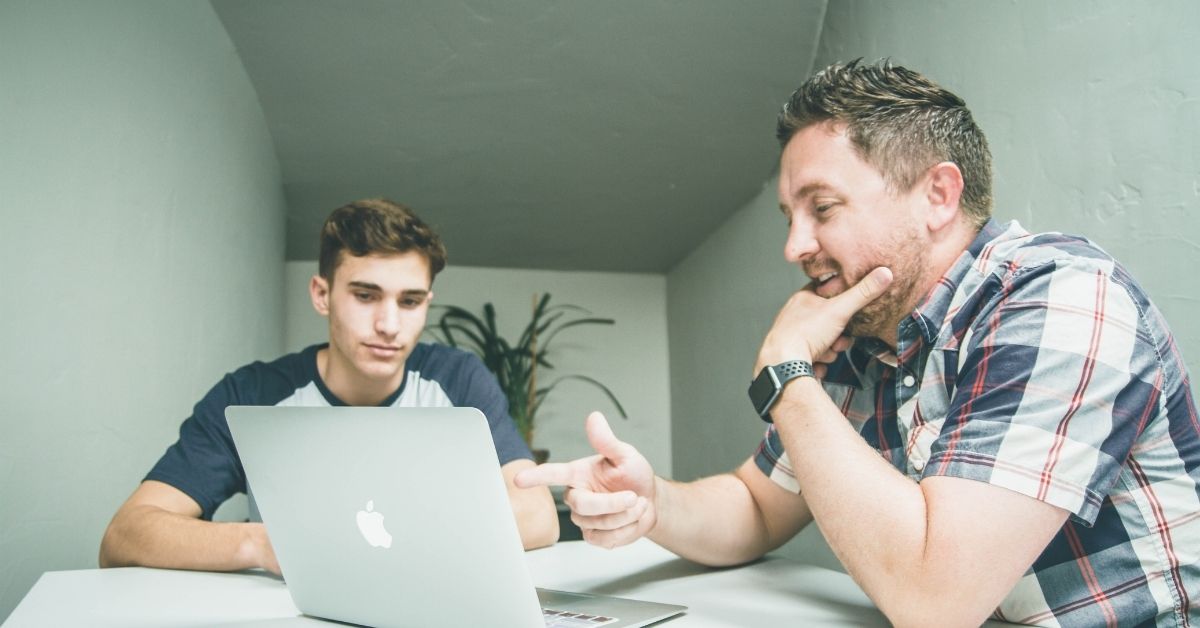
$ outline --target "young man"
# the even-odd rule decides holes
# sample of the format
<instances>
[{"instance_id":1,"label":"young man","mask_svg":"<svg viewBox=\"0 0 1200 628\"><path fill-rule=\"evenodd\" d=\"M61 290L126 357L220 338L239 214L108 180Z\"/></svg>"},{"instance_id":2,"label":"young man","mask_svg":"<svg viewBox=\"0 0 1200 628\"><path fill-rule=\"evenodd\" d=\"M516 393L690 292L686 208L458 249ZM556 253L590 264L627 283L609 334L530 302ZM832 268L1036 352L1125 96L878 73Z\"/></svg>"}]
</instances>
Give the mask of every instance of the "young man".
<instances>
[{"instance_id":1,"label":"young man","mask_svg":"<svg viewBox=\"0 0 1200 628\"><path fill-rule=\"evenodd\" d=\"M734 472L682 485L656 477L642 455L616 439L601 416L589 416L586 430L598 456L523 472L517 486L557 483L571 486L565 498L588 541L611 548L645 536L687 558L715 566L743 563L771 551L814 519L847 570L896 625L969 626L992 616L1014 622L1069 626L1183 625L1200 618L1200 422L1184 364L1160 313L1125 269L1088 240L1055 233L1031 235L1015 224L991 221L991 172L987 142L961 99L916 73L890 64L829 66L798 89L780 114L780 204L789 226L784 254L813 280L782 308L761 347L750 392L754 407L770 425L759 450Z\"/></svg>"},{"instance_id":2,"label":"young man","mask_svg":"<svg viewBox=\"0 0 1200 628\"><path fill-rule=\"evenodd\" d=\"M329 341L268 363L256 362L227 375L195 407L193 415L181 425L179 441L172 445L115 515L103 538L99 555L101 567L134 565L201 570L236 570L259 567L278 573L280 569L262 523L212 523L213 511L230 496L248 488L223 412L228 405L375 406L470 406L479 408L487 417L524 546L528 549L555 543L559 528L553 500L547 488L519 489L512 482L517 472L534 466L531 454L507 413L507 403L495 379L474 355L442 346L417 343L427 317L433 279L445 267L446 255L439 237L407 208L382 198L356 202L333 211L321 232L319 274L311 279L309 288L314 308L329 320Z\"/></svg>"}]
</instances>

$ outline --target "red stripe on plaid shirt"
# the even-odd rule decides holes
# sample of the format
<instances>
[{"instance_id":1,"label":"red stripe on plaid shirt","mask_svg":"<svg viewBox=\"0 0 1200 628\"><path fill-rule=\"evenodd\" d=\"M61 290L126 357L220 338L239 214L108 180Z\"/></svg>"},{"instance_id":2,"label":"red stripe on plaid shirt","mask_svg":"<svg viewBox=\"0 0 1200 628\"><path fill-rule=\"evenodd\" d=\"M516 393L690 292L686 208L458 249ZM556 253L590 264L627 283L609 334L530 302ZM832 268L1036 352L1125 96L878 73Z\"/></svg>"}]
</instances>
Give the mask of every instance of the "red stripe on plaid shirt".
<instances>
[{"instance_id":1,"label":"red stripe on plaid shirt","mask_svg":"<svg viewBox=\"0 0 1200 628\"><path fill-rule=\"evenodd\" d=\"M1140 439L1158 404L1164 385L1164 375L1162 369L1157 369L1154 383L1152 388L1150 397L1144 407L1142 415L1139 418L1135 439ZM1132 457L1132 450L1130 454Z\"/></svg>"},{"instance_id":2,"label":"red stripe on plaid shirt","mask_svg":"<svg viewBox=\"0 0 1200 628\"><path fill-rule=\"evenodd\" d=\"M1190 604L1186 588L1183 584L1178 557L1173 545L1170 524L1167 519L1161 503L1143 469L1134 457L1130 456L1127 465L1150 505L1155 519L1154 529L1158 534L1162 543L1170 569L1172 583L1178 596L1177 600L1183 610L1189 608ZM1188 613L1183 612L1183 626L1189 626Z\"/></svg>"},{"instance_id":3,"label":"red stripe on plaid shirt","mask_svg":"<svg viewBox=\"0 0 1200 628\"><path fill-rule=\"evenodd\" d=\"M1005 620L1015 623L1037 625L1049 619L1062 616L1094 604L1090 599L1082 599L1030 616ZM1137 589L1146 586L1149 581L1160 579L1162 574L1157 574L1153 577L1148 577L1144 574L1135 579L1119 584L1104 591L1105 598L1114 599L1123 594Z\"/></svg>"},{"instance_id":4,"label":"red stripe on plaid shirt","mask_svg":"<svg viewBox=\"0 0 1200 628\"><path fill-rule=\"evenodd\" d=\"M1102 589L1096 576L1095 572L1073 525L1065 525L1063 530L1076 559L1076 564L1091 594L1091 599L1099 607L1105 618L1106 627L1117 627L1117 617L1106 592Z\"/></svg>"},{"instance_id":5,"label":"red stripe on plaid shirt","mask_svg":"<svg viewBox=\"0 0 1200 628\"><path fill-rule=\"evenodd\" d=\"M1055 441L1042 474L1037 498L1042 501L1046 499L1055 467L1060 459L1061 452L1066 440L1066 432L1070 421L1082 405L1083 395L1090 383L1095 369L1096 360L1100 345L1104 321L1104 306L1107 289L1107 283L1103 274L1096 272L1095 304L1092 313L1093 327L1083 371L1067 411L1057 427L1055 434Z\"/></svg>"},{"instance_id":6,"label":"red stripe on plaid shirt","mask_svg":"<svg viewBox=\"0 0 1200 628\"><path fill-rule=\"evenodd\" d=\"M979 256L975 261L973 265L980 274L986 274L986 272L988 261L991 257L996 244L996 242L992 241L985 245L981 251Z\"/></svg>"},{"instance_id":7,"label":"red stripe on plaid shirt","mask_svg":"<svg viewBox=\"0 0 1200 628\"><path fill-rule=\"evenodd\" d=\"M978 370L971 387L971 395L958 414L957 425L951 433L946 445L945 456L939 465L937 474L944 474L956 452L958 443L966 423L963 417L969 417L973 407L973 400L979 397L985 388L987 371L994 351L992 342L985 341L982 343L983 354L979 362ZM999 328L1000 316L995 314L988 322L989 328L988 336L993 338ZM1005 297L1009 289L1005 286Z\"/></svg>"},{"instance_id":8,"label":"red stripe on plaid shirt","mask_svg":"<svg viewBox=\"0 0 1200 628\"><path fill-rule=\"evenodd\" d=\"M849 417L852 400L854 396L855 390L854 388L848 388L846 394L840 407L840 410L843 415Z\"/></svg>"}]
</instances>

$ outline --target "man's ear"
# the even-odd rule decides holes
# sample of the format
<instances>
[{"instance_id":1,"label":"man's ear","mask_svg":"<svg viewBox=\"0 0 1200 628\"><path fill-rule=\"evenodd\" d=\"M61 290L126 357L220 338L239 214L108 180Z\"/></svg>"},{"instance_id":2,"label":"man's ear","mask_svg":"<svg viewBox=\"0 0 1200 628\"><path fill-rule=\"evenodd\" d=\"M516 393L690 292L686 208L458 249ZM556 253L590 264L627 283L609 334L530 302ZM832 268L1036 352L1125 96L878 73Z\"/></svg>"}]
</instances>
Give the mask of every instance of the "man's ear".
<instances>
[{"instance_id":1,"label":"man's ear","mask_svg":"<svg viewBox=\"0 0 1200 628\"><path fill-rule=\"evenodd\" d=\"M930 231L938 231L950 224L961 214L960 202L964 184L961 171L957 165L952 162L944 161L930 168L927 174L926 194L930 208L927 225Z\"/></svg>"},{"instance_id":2,"label":"man's ear","mask_svg":"<svg viewBox=\"0 0 1200 628\"><path fill-rule=\"evenodd\" d=\"M317 313L327 317L329 314L329 305L330 287L326 279L319 275L315 275L311 278L309 287L312 304Z\"/></svg>"}]
</instances>

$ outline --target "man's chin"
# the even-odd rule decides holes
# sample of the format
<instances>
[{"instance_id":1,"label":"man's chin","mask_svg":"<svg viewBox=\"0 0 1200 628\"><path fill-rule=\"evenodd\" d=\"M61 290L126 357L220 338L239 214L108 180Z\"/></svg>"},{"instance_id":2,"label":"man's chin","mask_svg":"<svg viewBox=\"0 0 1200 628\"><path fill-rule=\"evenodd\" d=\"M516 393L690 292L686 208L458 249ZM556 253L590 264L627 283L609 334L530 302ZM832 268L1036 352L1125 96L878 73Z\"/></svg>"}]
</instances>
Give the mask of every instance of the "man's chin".
<instances>
[{"instance_id":1,"label":"man's chin","mask_svg":"<svg viewBox=\"0 0 1200 628\"><path fill-rule=\"evenodd\" d=\"M881 337L887 324L882 313L861 310L853 315L845 327L844 334L856 338Z\"/></svg>"},{"instance_id":2,"label":"man's chin","mask_svg":"<svg viewBox=\"0 0 1200 628\"><path fill-rule=\"evenodd\" d=\"M389 360L369 359L367 360L360 360L357 365L360 373L368 379L380 381L387 381L393 379L404 369L405 360Z\"/></svg>"}]
</instances>

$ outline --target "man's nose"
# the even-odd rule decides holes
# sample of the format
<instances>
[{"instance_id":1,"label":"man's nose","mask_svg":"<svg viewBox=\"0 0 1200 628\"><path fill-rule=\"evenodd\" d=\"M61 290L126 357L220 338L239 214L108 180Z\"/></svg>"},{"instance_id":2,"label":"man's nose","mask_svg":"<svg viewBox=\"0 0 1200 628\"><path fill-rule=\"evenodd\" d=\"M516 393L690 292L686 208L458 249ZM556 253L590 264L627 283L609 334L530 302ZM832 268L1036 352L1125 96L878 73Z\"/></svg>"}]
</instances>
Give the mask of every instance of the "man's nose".
<instances>
[{"instance_id":1,"label":"man's nose","mask_svg":"<svg viewBox=\"0 0 1200 628\"><path fill-rule=\"evenodd\" d=\"M801 263L815 254L819 248L811 222L795 216L790 224L784 252L785 259L792 263Z\"/></svg>"},{"instance_id":2,"label":"man's nose","mask_svg":"<svg viewBox=\"0 0 1200 628\"><path fill-rule=\"evenodd\" d=\"M393 303L383 302L376 313L375 327L375 331L380 334L386 336L395 336L399 331L401 316L399 307Z\"/></svg>"}]
</instances>

